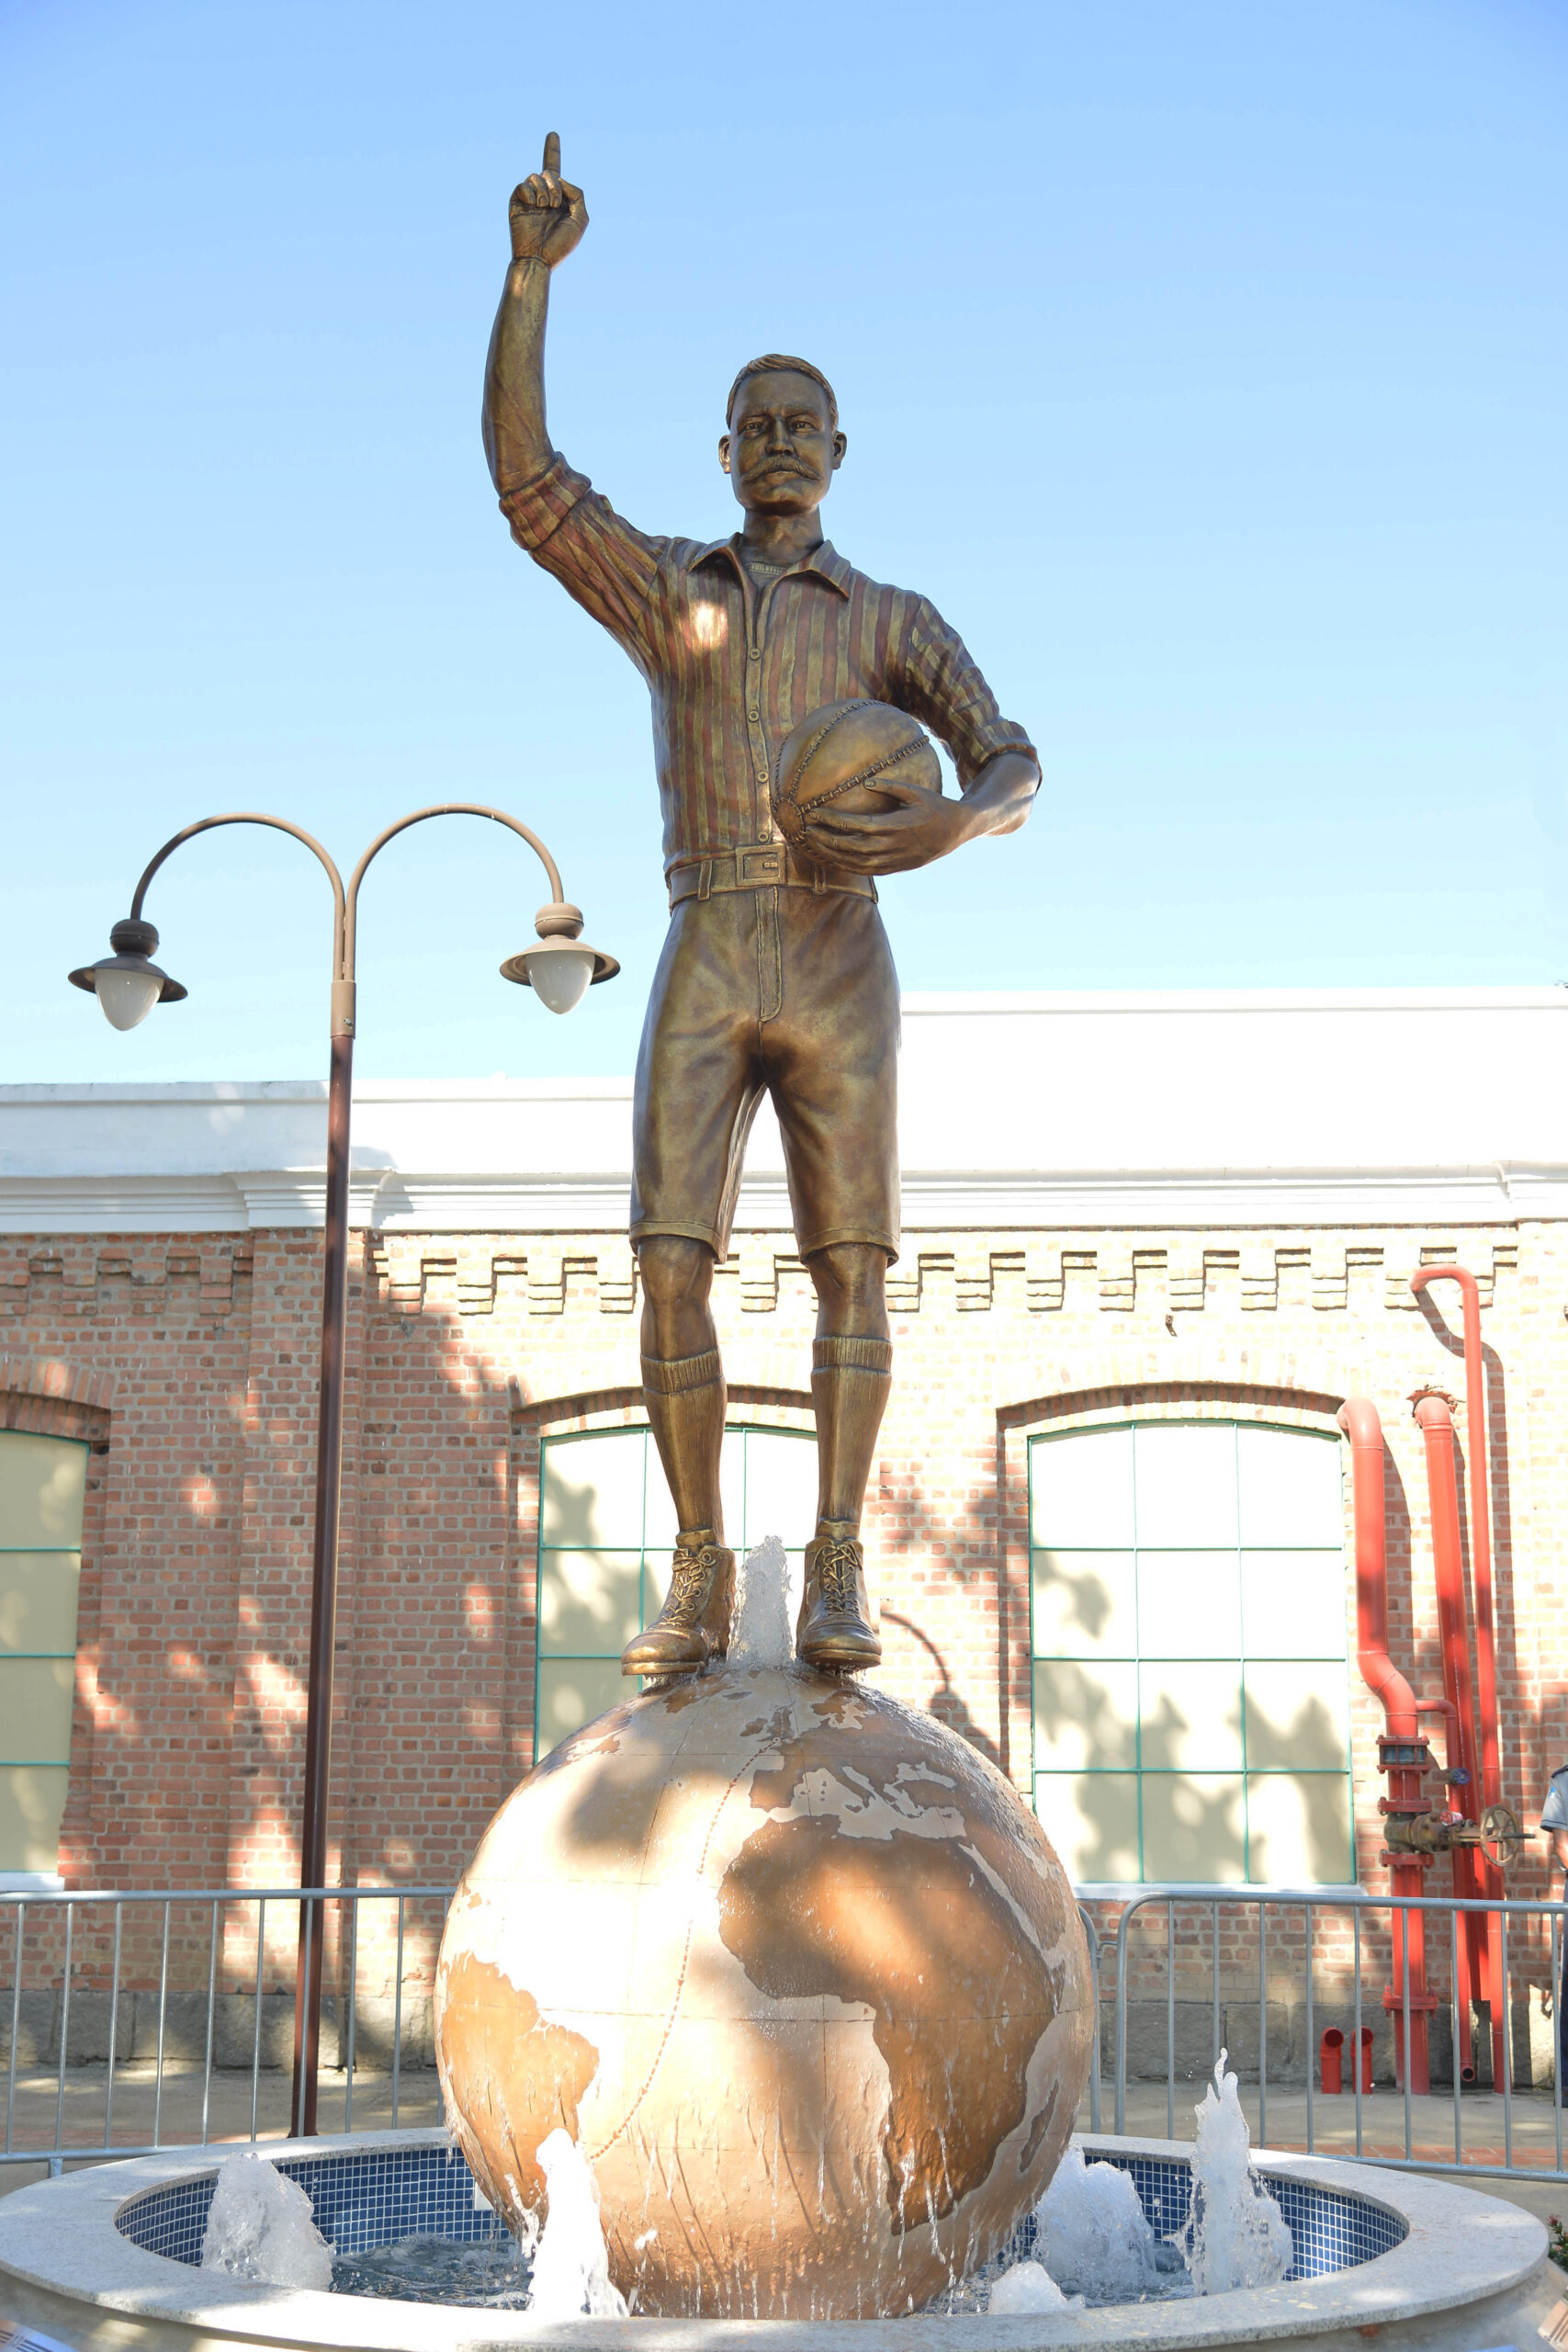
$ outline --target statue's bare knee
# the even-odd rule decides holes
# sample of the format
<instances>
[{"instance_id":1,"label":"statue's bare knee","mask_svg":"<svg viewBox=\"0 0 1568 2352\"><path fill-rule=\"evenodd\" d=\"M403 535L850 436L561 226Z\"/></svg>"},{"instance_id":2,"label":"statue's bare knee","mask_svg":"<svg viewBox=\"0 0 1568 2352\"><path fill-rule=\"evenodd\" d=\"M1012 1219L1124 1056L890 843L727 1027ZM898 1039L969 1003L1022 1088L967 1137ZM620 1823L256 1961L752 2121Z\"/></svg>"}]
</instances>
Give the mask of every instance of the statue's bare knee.
<instances>
[{"instance_id":1,"label":"statue's bare knee","mask_svg":"<svg viewBox=\"0 0 1568 2352\"><path fill-rule=\"evenodd\" d=\"M644 1298L641 1338L643 1353L669 1361L701 1353L716 1344L709 1304L715 1261L712 1251L703 1243L683 1236L651 1235L639 1241L637 1251Z\"/></svg>"},{"instance_id":2,"label":"statue's bare knee","mask_svg":"<svg viewBox=\"0 0 1568 2352\"><path fill-rule=\"evenodd\" d=\"M807 1262L818 1302L818 1335L839 1334L886 1337L888 1329L886 1303L886 1253L879 1245L844 1241L812 1253Z\"/></svg>"}]
</instances>

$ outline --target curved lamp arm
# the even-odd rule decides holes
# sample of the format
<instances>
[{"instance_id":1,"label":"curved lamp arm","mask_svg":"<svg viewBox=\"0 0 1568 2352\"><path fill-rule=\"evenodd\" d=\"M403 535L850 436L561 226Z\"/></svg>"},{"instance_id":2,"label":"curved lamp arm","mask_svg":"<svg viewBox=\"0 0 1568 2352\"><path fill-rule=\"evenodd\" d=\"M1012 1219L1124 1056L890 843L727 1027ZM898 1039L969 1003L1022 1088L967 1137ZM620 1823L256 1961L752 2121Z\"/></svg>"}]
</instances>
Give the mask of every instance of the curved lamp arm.
<instances>
[{"instance_id":1,"label":"curved lamp arm","mask_svg":"<svg viewBox=\"0 0 1568 2352\"><path fill-rule=\"evenodd\" d=\"M556 905L563 903L563 892L558 869L547 848L525 824L503 811L485 804L452 803L434 805L412 812L384 830L365 851L352 875L347 893L344 958L340 977L352 982L355 975L356 912L360 885L372 860L387 843L404 830L425 820L447 814L466 814L491 820L509 828L532 846L545 866Z\"/></svg>"},{"instance_id":2,"label":"curved lamp arm","mask_svg":"<svg viewBox=\"0 0 1568 2352\"><path fill-rule=\"evenodd\" d=\"M260 812L235 812L200 820L176 833L156 853L138 881L131 902L130 920L141 921L145 892L156 873L178 846L205 831L231 824L257 824L280 831L300 841L310 849L326 872L333 889L334 908L334 977L342 976L345 922L345 898L341 875L330 854L308 831L290 821Z\"/></svg>"},{"instance_id":3,"label":"curved lamp arm","mask_svg":"<svg viewBox=\"0 0 1568 2352\"><path fill-rule=\"evenodd\" d=\"M468 814L500 823L528 842L545 867L554 898L535 917L538 944L505 960L502 977L536 988L555 1012L569 1010L589 984L613 977L619 967L615 960L581 941L581 911L564 900L558 867L544 842L522 821L487 804L446 803L417 809L386 829L370 843L355 868L346 893L336 864L311 834L290 821L260 812L235 812L207 818L183 829L159 849L136 885L130 917L112 928L110 956L70 974L72 984L96 994L116 1027L133 1027L155 1003L183 1000L186 989L148 960L160 943L157 931L142 915L144 897L153 877L175 849L199 833L227 824L258 824L285 832L307 845L328 876L333 894L333 944L330 1034L335 1038L353 1037L355 1026L355 961L357 901L360 886L373 859L392 838L417 822L446 814Z\"/></svg>"},{"instance_id":4,"label":"curved lamp arm","mask_svg":"<svg viewBox=\"0 0 1568 2352\"><path fill-rule=\"evenodd\" d=\"M122 1030L137 1025L156 1003L180 1001L187 996L187 989L149 960L160 943L158 930L142 916L144 898L152 878L176 848L198 833L227 824L255 824L280 831L304 842L326 871L333 894L334 1022L337 1009L336 989L343 960L346 905L341 876L333 858L312 836L290 821L260 812L232 812L205 819L181 830L160 848L141 875L134 891L130 916L112 925L109 956L69 973L71 984L96 995L114 1026Z\"/></svg>"}]
</instances>

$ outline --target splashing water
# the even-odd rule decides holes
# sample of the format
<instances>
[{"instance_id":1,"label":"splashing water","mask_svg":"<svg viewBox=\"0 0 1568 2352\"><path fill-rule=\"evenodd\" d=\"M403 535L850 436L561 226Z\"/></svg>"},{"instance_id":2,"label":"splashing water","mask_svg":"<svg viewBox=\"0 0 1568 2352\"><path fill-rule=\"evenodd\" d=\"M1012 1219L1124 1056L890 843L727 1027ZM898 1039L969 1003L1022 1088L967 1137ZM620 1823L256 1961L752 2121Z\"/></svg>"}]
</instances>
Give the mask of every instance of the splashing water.
<instances>
[{"instance_id":1,"label":"splashing water","mask_svg":"<svg viewBox=\"0 0 1568 2352\"><path fill-rule=\"evenodd\" d=\"M1251 2168L1249 2132L1239 2104L1236 2076L1225 2072L1227 2052L1222 2050L1213 2082L1196 2110L1197 2131L1192 2158L1193 2191L1190 2218L1178 2241L1200 2296L1280 2283L1292 2265L1294 2249L1290 2227Z\"/></svg>"},{"instance_id":2,"label":"splashing water","mask_svg":"<svg viewBox=\"0 0 1568 2352\"><path fill-rule=\"evenodd\" d=\"M1087 2164L1080 2149L1069 2148L1035 2211L1038 2256L1061 2288L1080 2292L1095 2304L1141 2297L1161 2287L1175 2266L1175 2257L1160 2245L1145 2216L1134 2181L1127 2170L1108 2162Z\"/></svg>"},{"instance_id":3,"label":"splashing water","mask_svg":"<svg viewBox=\"0 0 1568 2352\"><path fill-rule=\"evenodd\" d=\"M266 2159L248 2151L225 2159L219 2170L202 2245L201 2267L250 2281L278 2286L327 2290L333 2283L333 2250L316 2228L310 2196Z\"/></svg>"},{"instance_id":4,"label":"splashing water","mask_svg":"<svg viewBox=\"0 0 1568 2352\"><path fill-rule=\"evenodd\" d=\"M780 1537L769 1534L747 1555L739 1566L734 1625L728 1655L728 1665L748 1670L784 1668L792 1662L795 1653L794 1629L789 1610L790 1568Z\"/></svg>"},{"instance_id":5,"label":"splashing water","mask_svg":"<svg viewBox=\"0 0 1568 2352\"><path fill-rule=\"evenodd\" d=\"M581 2316L626 2318L627 2303L610 2280L597 2184L582 2153L563 2128L556 2128L545 2138L537 2152L547 2191L547 2217L534 2256L528 2314L547 2322Z\"/></svg>"},{"instance_id":6,"label":"splashing water","mask_svg":"<svg viewBox=\"0 0 1568 2352\"><path fill-rule=\"evenodd\" d=\"M1082 2297L1068 2298L1039 2261L1024 2260L1006 2270L990 2288L987 2307L991 2314L1010 2315L1082 2308Z\"/></svg>"}]
</instances>

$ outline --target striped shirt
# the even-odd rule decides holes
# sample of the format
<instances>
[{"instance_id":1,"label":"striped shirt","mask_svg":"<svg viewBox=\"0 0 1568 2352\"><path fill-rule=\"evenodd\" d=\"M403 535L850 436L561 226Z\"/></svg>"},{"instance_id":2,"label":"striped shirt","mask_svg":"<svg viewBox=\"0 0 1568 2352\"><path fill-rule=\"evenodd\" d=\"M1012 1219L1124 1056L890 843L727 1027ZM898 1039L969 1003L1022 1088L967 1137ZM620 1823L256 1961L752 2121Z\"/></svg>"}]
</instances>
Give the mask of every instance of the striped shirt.
<instances>
[{"instance_id":1,"label":"striped shirt","mask_svg":"<svg viewBox=\"0 0 1568 2352\"><path fill-rule=\"evenodd\" d=\"M500 499L514 537L610 634L639 669L650 689L656 763L663 817L665 868L776 839L769 797L770 768L790 730L822 706L853 696L885 701L907 711L947 746L965 788L987 760L1007 750L1036 756L1022 729L1000 717L994 696L961 640L924 597L870 581L824 542L760 587L746 573L736 538L704 543L644 534L628 524L558 455L544 473Z\"/></svg>"}]
</instances>

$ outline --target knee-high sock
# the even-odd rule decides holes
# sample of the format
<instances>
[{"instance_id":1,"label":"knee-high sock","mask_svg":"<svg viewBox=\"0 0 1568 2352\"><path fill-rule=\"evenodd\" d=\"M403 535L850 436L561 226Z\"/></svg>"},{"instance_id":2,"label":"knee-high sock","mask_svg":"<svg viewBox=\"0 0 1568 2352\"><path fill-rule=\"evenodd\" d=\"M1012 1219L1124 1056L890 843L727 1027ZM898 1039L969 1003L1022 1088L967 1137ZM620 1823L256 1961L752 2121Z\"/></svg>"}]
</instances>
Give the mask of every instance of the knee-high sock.
<instances>
[{"instance_id":1,"label":"knee-high sock","mask_svg":"<svg viewBox=\"0 0 1568 2352\"><path fill-rule=\"evenodd\" d=\"M649 1420L682 1533L710 1530L721 1535L720 1460L726 1409L726 1392L718 1350L711 1349L699 1355L672 1360L641 1356L644 1394Z\"/></svg>"},{"instance_id":2,"label":"knee-high sock","mask_svg":"<svg viewBox=\"0 0 1568 2352\"><path fill-rule=\"evenodd\" d=\"M830 1336L815 1340L812 1378L818 1439L819 1476L818 1523L858 1531L869 1474L890 1385L892 1342L875 1338Z\"/></svg>"}]
</instances>

